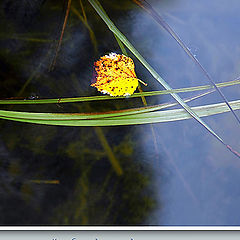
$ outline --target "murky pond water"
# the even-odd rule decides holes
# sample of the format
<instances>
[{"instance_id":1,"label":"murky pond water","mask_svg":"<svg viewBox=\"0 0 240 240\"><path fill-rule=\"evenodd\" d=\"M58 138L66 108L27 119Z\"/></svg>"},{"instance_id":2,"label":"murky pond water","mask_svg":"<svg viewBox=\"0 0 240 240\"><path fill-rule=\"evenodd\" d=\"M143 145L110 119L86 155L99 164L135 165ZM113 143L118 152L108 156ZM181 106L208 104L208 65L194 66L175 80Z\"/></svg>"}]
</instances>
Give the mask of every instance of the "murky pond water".
<instances>
[{"instance_id":1,"label":"murky pond water","mask_svg":"<svg viewBox=\"0 0 240 240\"><path fill-rule=\"evenodd\" d=\"M1 225L49 224L88 225L240 225L238 200L240 196L238 185L240 165L239 159L213 137L196 120L188 120L148 125L105 127L62 127L38 125L1 120L0 156L0 171L1 183L0 187ZM68 1L26 1L22 3L9 0L4 0L1 4L1 21L0 26L1 98L19 97L25 99L57 98L102 95L89 85L94 81L93 64L100 56L113 52L122 53L115 38L87 1L73 1L54 69L49 71L50 64L54 57L57 42L60 37ZM212 77L216 83L233 80L239 76L240 54L239 42L240 4L237 0L191 1L184 0L160 1L148 0L151 5L175 31ZM109 1L105 0L100 2L115 24L149 63L172 88L191 87L210 84L208 79L168 33L155 22L151 16L132 1ZM1 105L1 109L21 111L42 112L85 112L108 111L144 106L140 98L127 98L123 99L63 104L23 105ZM226 142L239 152L239 125L231 112L203 118ZM164 89L128 50L135 63L138 78L148 83L148 87L142 86L143 92ZM190 107L223 102L218 93L214 92L189 103ZM228 101L239 99L240 90L239 85L221 88ZM148 106L175 100L169 95L146 97ZM194 96L199 92L179 93L182 98Z\"/></svg>"}]
</instances>

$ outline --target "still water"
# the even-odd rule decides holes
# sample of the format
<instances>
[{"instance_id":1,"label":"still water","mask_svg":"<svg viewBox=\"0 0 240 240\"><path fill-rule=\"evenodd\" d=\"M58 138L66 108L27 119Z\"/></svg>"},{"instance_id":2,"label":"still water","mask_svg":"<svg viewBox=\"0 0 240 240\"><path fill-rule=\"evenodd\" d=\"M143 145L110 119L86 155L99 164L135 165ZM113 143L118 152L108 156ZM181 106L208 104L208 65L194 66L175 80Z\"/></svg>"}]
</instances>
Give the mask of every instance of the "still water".
<instances>
[{"instance_id":1,"label":"still water","mask_svg":"<svg viewBox=\"0 0 240 240\"><path fill-rule=\"evenodd\" d=\"M239 159L229 151L194 120L189 120L148 125L94 128L88 127L55 127L12 122L1 120L0 159L0 177L2 182L0 187L1 225L62 225L240 225L239 206L240 190L238 186L240 165ZM73 1L59 54L54 69L49 72L49 66L52 61L66 11L67 1L27 1L23 4L8 0L1 2L1 20L0 59L2 66L1 73L1 98L17 97L28 98L51 98L101 95L90 85L93 80L93 63L101 56L111 52L122 53L114 37L87 1ZM232 80L239 76L240 54L239 40L240 4L237 0L192 1L187 0L153 1L148 1L180 37L217 83ZM116 25L170 86L176 88L196 86L209 84L208 80L194 63L179 46L174 39L145 12L132 1L106 1L99 1ZM4 109L38 112L85 112L108 111L143 106L141 99L129 98L122 100L67 104L0 106ZM234 117L229 113L209 117L204 119L225 141L240 152L239 125ZM148 83L147 87L143 86L143 91L162 90L160 85L132 54L128 52L135 62L137 77ZM221 96L214 92L188 104L194 106L222 102ZM236 86L223 88L222 91L229 101L239 99L240 87ZM174 101L170 96L163 95L156 97L147 97L148 105ZM197 95L195 93L178 94L183 98Z\"/></svg>"}]
</instances>

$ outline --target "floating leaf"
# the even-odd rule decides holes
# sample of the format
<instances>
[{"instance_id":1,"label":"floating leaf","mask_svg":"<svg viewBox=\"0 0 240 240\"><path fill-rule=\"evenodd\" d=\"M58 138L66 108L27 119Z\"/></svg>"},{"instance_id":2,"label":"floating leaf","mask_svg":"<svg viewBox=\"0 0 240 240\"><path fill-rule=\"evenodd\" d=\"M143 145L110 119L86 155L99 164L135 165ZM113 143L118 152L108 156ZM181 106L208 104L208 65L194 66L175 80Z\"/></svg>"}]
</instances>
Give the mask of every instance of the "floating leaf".
<instances>
[{"instance_id":1,"label":"floating leaf","mask_svg":"<svg viewBox=\"0 0 240 240\"><path fill-rule=\"evenodd\" d=\"M97 74L97 78L95 83L91 84L91 86L95 87L101 92L105 94L109 94L111 96L125 96L132 95L136 89L138 85L138 80L134 68L135 68L133 60L131 58L124 55L113 53L109 53L111 54L101 57L99 61L95 62L95 69Z\"/></svg>"}]
</instances>

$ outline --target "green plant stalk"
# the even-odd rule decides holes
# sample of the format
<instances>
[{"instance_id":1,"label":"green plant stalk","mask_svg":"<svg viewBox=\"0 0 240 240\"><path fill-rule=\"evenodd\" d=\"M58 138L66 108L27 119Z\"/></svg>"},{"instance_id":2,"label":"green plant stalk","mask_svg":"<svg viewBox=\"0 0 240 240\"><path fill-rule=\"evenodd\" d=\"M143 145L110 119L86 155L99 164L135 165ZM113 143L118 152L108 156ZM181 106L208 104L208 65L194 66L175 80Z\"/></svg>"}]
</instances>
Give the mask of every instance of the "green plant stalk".
<instances>
[{"instance_id":1,"label":"green plant stalk","mask_svg":"<svg viewBox=\"0 0 240 240\"><path fill-rule=\"evenodd\" d=\"M49 113L35 113L21 112L0 110L0 118L3 119L40 124L54 125L67 126L108 126L129 125L142 124L155 123L175 121L182 120L191 119L191 116L183 109L176 109L172 110L168 110L151 112L138 113L124 116L119 114L118 112L114 113L101 114L97 115L99 117L92 118L92 114L75 114L63 113L59 114ZM199 116L204 117L222 113L230 111L228 107L225 103L220 103L216 104L213 104L195 107L193 109ZM230 101L231 107L235 110L240 110L240 100L235 101Z\"/></svg>"},{"instance_id":2,"label":"green plant stalk","mask_svg":"<svg viewBox=\"0 0 240 240\"><path fill-rule=\"evenodd\" d=\"M102 19L107 25L112 32L117 35L117 36L125 45L138 59L148 70L152 75L164 88L168 90L172 90L171 88L160 76L146 61L134 47L127 39L117 28L114 24L109 18L106 13L97 0L88 0L89 2L93 7ZM218 140L224 145L232 152L234 153L230 147L224 142L222 138L215 133L195 112L175 93L171 93L172 97L194 118Z\"/></svg>"},{"instance_id":3,"label":"green plant stalk","mask_svg":"<svg viewBox=\"0 0 240 240\"><path fill-rule=\"evenodd\" d=\"M69 118L74 119L82 120L87 119L95 119L111 117L123 116L136 114L155 111L160 110L164 108L176 106L179 103L173 102L175 103L167 103L158 105L139 108L136 108L123 110L101 113L66 113L62 114L56 113L44 113L22 112L16 112L12 111L0 110L0 114L3 113L7 116L10 117L26 118L33 119L42 119L44 120L49 119L49 116L53 117L58 120L62 120L63 119L68 120ZM200 95L184 100L187 102L191 101L207 94L208 93L204 93Z\"/></svg>"},{"instance_id":4,"label":"green plant stalk","mask_svg":"<svg viewBox=\"0 0 240 240\"><path fill-rule=\"evenodd\" d=\"M126 99L126 97L117 97L105 96L101 95L103 96L92 96L82 97L68 98L46 99L36 99L32 100L28 99L20 100L12 99L8 99L0 100L0 104L54 104L79 102L92 101L105 100L109 100ZM172 93L183 93L197 91L205 90L209 89L213 89L213 86L207 85L203 85L205 86L200 86L183 88L168 90L155 91L138 93L134 93L133 95L129 96L129 98L153 96L164 95ZM240 80L235 80L216 84L219 87L225 87L240 84Z\"/></svg>"}]
</instances>

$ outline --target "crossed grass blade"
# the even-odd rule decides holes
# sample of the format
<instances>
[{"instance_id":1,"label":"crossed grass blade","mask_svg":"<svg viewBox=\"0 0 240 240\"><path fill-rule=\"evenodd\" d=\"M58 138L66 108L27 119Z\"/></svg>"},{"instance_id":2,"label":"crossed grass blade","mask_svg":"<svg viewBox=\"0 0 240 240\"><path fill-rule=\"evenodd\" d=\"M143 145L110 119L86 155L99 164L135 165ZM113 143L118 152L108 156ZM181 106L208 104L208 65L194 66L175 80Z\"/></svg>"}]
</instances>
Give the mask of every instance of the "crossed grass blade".
<instances>
[{"instance_id":1,"label":"crossed grass blade","mask_svg":"<svg viewBox=\"0 0 240 240\"><path fill-rule=\"evenodd\" d=\"M181 39L173 30L164 20L153 8L149 3L144 0L132 0L141 7L152 16L154 20L166 30L174 39L180 46L199 68L207 78L208 80L219 94L227 105L238 122L240 125L240 120L236 113L234 112L225 96L215 83L212 77L198 60L191 52Z\"/></svg>"},{"instance_id":2,"label":"crossed grass blade","mask_svg":"<svg viewBox=\"0 0 240 240\"><path fill-rule=\"evenodd\" d=\"M107 25L110 30L121 40L124 44L135 56L145 67L158 82L167 90L172 90L172 89L161 77L148 63L141 55L137 50L128 40L118 29L110 19L103 8L102 7L98 0L89 0L87 1L91 4L98 14ZM234 150L228 145L224 142L222 138L215 133L194 111L180 98L178 94L174 93L171 93L172 97L187 111L189 115L190 115L197 121L212 135L233 153L234 153L236 156L236 151ZM239 157L240 159L240 155L237 155Z\"/></svg>"}]
</instances>

